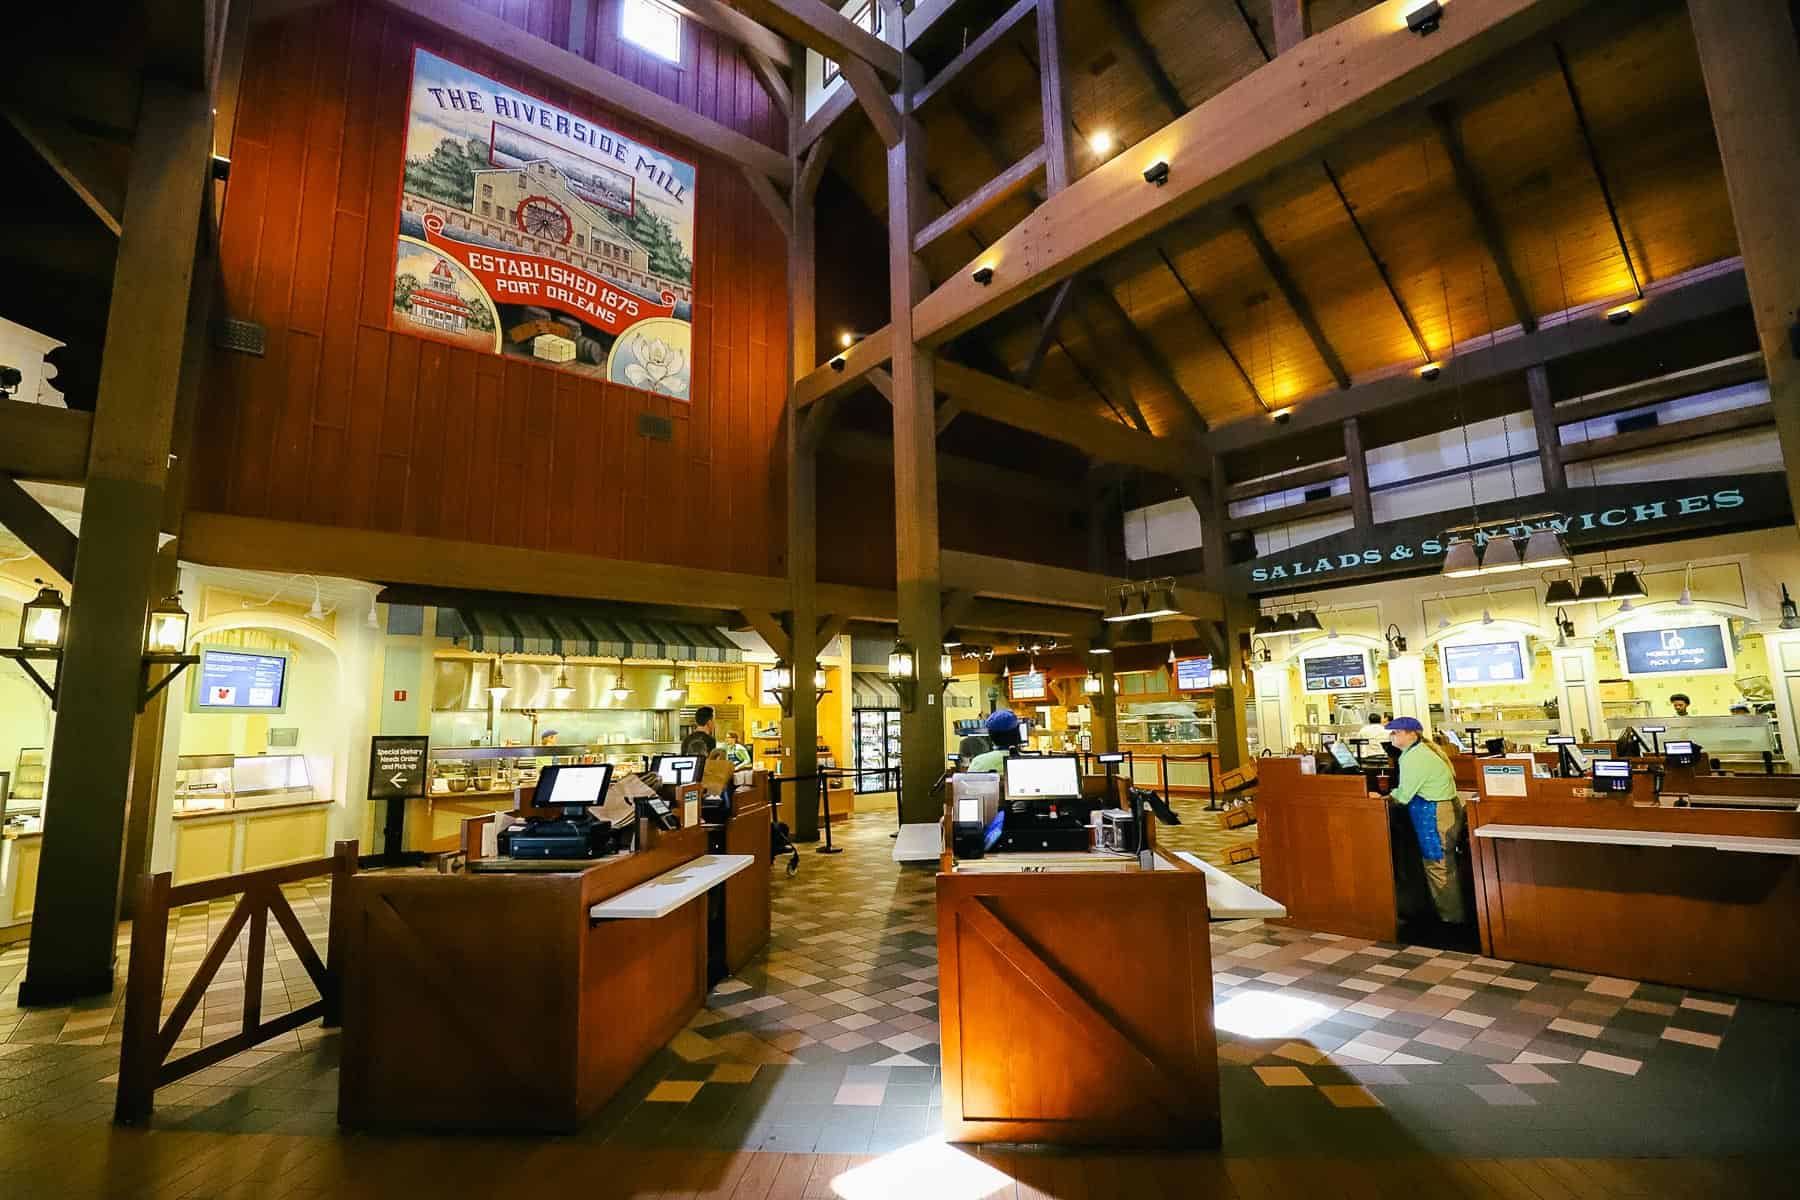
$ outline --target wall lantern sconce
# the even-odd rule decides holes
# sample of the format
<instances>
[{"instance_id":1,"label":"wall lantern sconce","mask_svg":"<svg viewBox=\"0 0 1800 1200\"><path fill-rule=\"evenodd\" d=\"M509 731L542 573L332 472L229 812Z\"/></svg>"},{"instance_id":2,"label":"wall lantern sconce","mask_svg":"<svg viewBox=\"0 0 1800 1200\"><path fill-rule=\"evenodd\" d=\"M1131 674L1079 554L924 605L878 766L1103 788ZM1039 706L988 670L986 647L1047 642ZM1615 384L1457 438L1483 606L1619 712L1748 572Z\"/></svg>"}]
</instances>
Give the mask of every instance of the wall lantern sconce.
<instances>
[{"instance_id":1,"label":"wall lantern sconce","mask_svg":"<svg viewBox=\"0 0 1800 1200\"><path fill-rule=\"evenodd\" d=\"M915 706L918 678L916 655L910 643L901 638L896 640L888 656L888 678L900 696L903 709L913 711Z\"/></svg>"},{"instance_id":2,"label":"wall lantern sconce","mask_svg":"<svg viewBox=\"0 0 1800 1200\"><path fill-rule=\"evenodd\" d=\"M182 606L177 592L166 597L147 615L141 670L140 697L138 708L140 712L188 667L199 662L199 656L186 653L189 615ZM150 679L151 669L155 665L170 667L153 685Z\"/></svg>"},{"instance_id":3,"label":"wall lantern sconce","mask_svg":"<svg viewBox=\"0 0 1800 1200\"><path fill-rule=\"evenodd\" d=\"M15 661L49 698L54 709L57 699L56 685L48 680L33 666L33 662L52 662L60 666L67 630L67 606L56 589L37 579L40 590L37 596L23 606L17 648L0 649L0 656Z\"/></svg>"},{"instance_id":4,"label":"wall lantern sconce","mask_svg":"<svg viewBox=\"0 0 1800 1200\"><path fill-rule=\"evenodd\" d=\"M954 678L954 663L951 653L945 652L940 655L939 664L940 672L939 687L940 693L946 690Z\"/></svg>"},{"instance_id":5,"label":"wall lantern sconce","mask_svg":"<svg viewBox=\"0 0 1800 1200\"><path fill-rule=\"evenodd\" d=\"M1103 689L1103 682L1099 675L1090 672L1083 678L1082 690L1085 695L1100 695Z\"/></svg>"},{"instance_id":6,"label":"wall lantern sconce","mask_svg":"<svg viewBox=\"0 0 1800 1200\"><path fill-rule=\"evenodd\" d=\"M776 698L784 718L793 717L794 675L792 668L784 662L779 662L764 672L763 690ZM815 704L830 692L826 671L816 666L812 678Z\"/></svg>"},{"instance_id":7,"label":"wall lantern sconce","mask_svg":"<svg viewBox=\"0 0 1800 1200\"><path fill-rule=\"evenodd\" d=\"M1407 640L1396 623L1390 623L1385 635L1390 660L1396 659L1407 652L1408 646Z\"/></svg>"}]
</instances>

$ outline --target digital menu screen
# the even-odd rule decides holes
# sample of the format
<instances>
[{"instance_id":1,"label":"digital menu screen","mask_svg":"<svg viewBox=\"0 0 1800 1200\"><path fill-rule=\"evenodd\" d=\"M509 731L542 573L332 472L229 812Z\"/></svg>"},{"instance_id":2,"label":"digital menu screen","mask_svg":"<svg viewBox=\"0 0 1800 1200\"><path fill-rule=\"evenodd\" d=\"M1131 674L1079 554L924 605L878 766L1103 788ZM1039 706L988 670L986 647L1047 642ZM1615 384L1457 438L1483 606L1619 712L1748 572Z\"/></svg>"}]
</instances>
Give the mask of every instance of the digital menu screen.
<instances>
[{"instance_id":1,"label":"digital menu screen","mask_svg":"<svg viewBox=\"0 0 1800 1200\"><path fill-rule=\"evenodd\" d=\"M261 711L280 712L285 706L285 674L288 663L286 656L219 649L202 648L194 697L194 708L198 710Z\"/></svg>"},{"instance_id":2,"label":"digital menu screen","mask_svg":"<svg viewBox=\"0 0 1800 1200\"><path fill-rule=\"evenodd\" d=\"M1211 688L1212 659L1209 655L1178 660L1175 665L1176 681L1176 690L1197 690Z\"/></svg>"},{"instance_id":3,"label":"digital menu screen","mask_svg":"<svg viewBox=\"0 0 1800 1200\"><path fill-rule=\"evenodd\" d=\"M1451 686L1524 682L1526 678L1526 666L1520 642L1515 640L1490 643L1443 646L1445 680Z\"/></svg>"},{"instance_id":4,"label":"digital menu screen","mask_svg":"<svg viewBox=\"0 0 1800 1200\"><path fill-rule=\"evenodd\" d=\"M1724 671L1730 668L1724 628L1717 623L1697 626L1622 632L1620 638L1627 675Z\"/></svg>"},{"instance_id":5,"label":"digital menu screen","mask_svg":"<svg viewBox=\"0 0 1800 1200\"><path fill-rule=\"evenodd\" d=\"M1013 674L1009 680L1009 697L1016 700L1041 699L1046 698L1046 681L1043 671Z\"/></svg>"},{"instance_id":6,"label":"digital menu screen","mask_svg":"<svg viewBox=\"0 0 1800 1200\"><path fill-rule=\"evenodd\" d=\"M1309 692L1336 691L1363 691L1372 688L1366 652L1326 656L1303 656L1301 660L1305 690Z\"/></svg>"}]
</instances>

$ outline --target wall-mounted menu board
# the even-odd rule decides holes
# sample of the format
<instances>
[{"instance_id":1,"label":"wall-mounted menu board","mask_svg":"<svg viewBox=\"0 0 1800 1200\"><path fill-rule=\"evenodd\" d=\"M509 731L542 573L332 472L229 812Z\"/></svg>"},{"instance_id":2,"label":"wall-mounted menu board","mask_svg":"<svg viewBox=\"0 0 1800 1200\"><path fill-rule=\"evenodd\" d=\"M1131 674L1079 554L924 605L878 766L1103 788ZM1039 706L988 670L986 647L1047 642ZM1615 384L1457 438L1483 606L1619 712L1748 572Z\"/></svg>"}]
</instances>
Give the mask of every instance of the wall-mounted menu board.
<instances>
[{"instance_id":1,"label":"wall-mounted menu board","mask_svg":"<svg viewBox=\"0 0 1800 1200\"><path fill-rule=\"evenodd\" d=\"M1626 675L1723 673L1732 669L1730 638L1723 622L1713 621L1702 624L1618 632L1620 658Z\"/></svg>"},{"instance_id":2,"label":"wall-mounted menu board","mask_svg":"<svg viewBox=\"0 0 1800 1200\"><path fill-rule=\"evenodd\" d=\"M1444 682L1451 687L1517 683L1526 682L1531 662L1521 638L1489 642L1446 645L1442 647Z\"/></svg>"},{"instance_id":3,"label":"wall-mounted menu board","mask_svg":"<svg viewBox=\"0 0 1800 1200\"><path fill-rule=\"evenodd\" d=\"M211 647L201 647L189 710L199 712L247 712L280 713L285 709L285 681L289 659L286 654L277 652L251 652Z\"/></svg>"},{"instance_id":4,"label":"wall-mounted menu board","mask_svg":"<svg viewBox=\"0 0 1800 1200\"><path fill-rule=\"evenodd\" d=\"M1370 668L1368 651L1358 651L1351 653L1328 655L1304 655L1300 658L1305 692L1367 691L1373 689L1373 672Z\"/></svg>"},{"instance_id":5,"label":"wall-mounted menu board","mask_svg":"<svg viewBox=\"0 0 1800 1200\"><path fill-rule=\"evenodd\" d=\"M1181 691L1210 689L1213 685L1211 680L1212 670L1212 658L1208 655L1177 660L1175 665L1176 689Z\"/></svg>"},{"instance_id":6,"label":"wall-mounted menu board","mask_svg":"<svg viewBox=\"0 0 1800 1200\"><path fill-rule=\"evenodd\" d=\"M1038 700L1045 699L1047 695L1046 678L1043 672L1016 673L1009 677L1009 697L1015 700Z\"/></svg>"}]
</instances>

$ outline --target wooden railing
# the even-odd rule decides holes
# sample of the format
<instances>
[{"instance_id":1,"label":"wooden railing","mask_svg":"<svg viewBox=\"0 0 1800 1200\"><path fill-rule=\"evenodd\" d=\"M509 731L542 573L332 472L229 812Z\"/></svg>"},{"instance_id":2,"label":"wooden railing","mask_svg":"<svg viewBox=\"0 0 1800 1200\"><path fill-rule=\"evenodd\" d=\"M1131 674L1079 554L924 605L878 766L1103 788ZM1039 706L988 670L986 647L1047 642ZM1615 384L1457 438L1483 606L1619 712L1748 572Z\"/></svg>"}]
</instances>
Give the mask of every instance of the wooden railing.
<instances>
[{"instance_id":1,"label":"wooden railing","mask_svg":"<svg viewBox=\"0 0 1800 1200\"><path fill-rule=\"evenodd\" d=\"M319 1018L327 1028L338 1025L341 1011L341 950L349 907L342 889L357 868L357 842L341 841L329 857L173 887L168 871L148 877L132 926L115 1124L142 1124L150 1118L157 1089ZM241 897L166 1020L160 1023L170 909L234 895ZM172 1060L168 1057L247 923L250 930L243 971L244 990L241 1032ZM264 1022L261 1017L264 960L271 914L321 994L318 1000ZM326 960L322 962L281 890L281 885L327 875L332 879L330 926Z\"/></svg>"}]
</instances>

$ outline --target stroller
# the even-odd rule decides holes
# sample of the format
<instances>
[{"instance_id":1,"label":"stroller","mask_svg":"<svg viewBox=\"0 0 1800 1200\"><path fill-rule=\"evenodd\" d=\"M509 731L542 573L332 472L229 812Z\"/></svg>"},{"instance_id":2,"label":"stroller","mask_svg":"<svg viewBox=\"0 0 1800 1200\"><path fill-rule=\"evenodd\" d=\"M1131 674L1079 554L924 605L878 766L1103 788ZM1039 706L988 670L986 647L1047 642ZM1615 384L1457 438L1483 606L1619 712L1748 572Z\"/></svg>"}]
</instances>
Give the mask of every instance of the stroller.
<instances>
[{"instance_id":1,"label":"stroller","mask_svg":"<svg viewBox=\"0 0 1800 1200\"><path fill-rule=\"evenodd\" d=\"M771 837L770 856L771 866L782 853L792 854L785 869L790 877L797 873L800 863L800 852L791 837L791 832L787 823L776 820L771 823Z\"/></svg>"}]
</instances>

